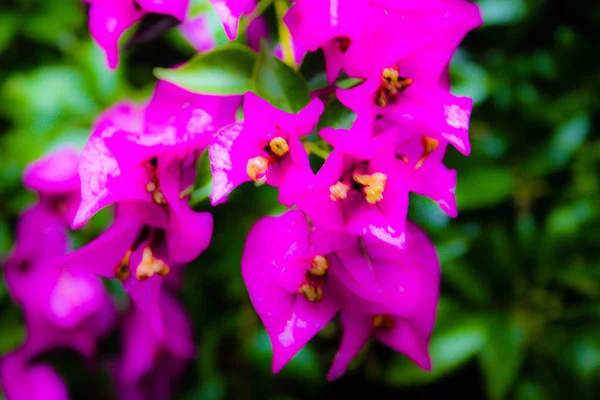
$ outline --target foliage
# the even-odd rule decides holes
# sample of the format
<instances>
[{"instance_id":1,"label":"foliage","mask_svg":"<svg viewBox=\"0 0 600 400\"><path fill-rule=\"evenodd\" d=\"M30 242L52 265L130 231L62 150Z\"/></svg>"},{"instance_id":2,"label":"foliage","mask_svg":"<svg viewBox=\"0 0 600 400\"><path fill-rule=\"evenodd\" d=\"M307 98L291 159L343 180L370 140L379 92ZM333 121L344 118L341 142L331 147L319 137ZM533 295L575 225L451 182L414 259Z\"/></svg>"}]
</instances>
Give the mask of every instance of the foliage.
<instances>
[{"instance_id":1,"label":"foliage","mask_svg":"<svg viewBox=\"0 0 600 400\"><path fill-rule=\"evenodd\" d=\"M180 398L241 398L290 399L352 394L356 385L370 391L374 397L390 394L417 397L459 393L466 397L496 400L506 398L526 399L596 398L600 393L600 259L598 251L600 141L597 137L600 79L595 39L600 16L591 0L581 1L576 8L562 2L481 0L485 25L468 36L453 63L451 73L455 93L475 98L471 132L473 152L467 159L449 149L449 166L460 171L457 192L460 214L456 220L447 219L429 199L413 198L410 216L429 232L437 246L443 269L443 289L431 349L434 368L432 374L419 370L403 356L388 353L375 343L354 362L345 378L328 384L322 378L340 337L339 325L330 325L278 375L270 375L270 346L251 306L239 272L239 262L246 234L258 217L282 211L271 188L247 185L233 194L228 203L211 210L215 217L215 231L211 246L187 271L182 297L192 315L199 352L180 386ZM84 143L95 115L120 98L144 99L153 83L152 68L186 61L193 52L175 31L129 50L116 73L107 72L101 53L89 39L84 8L78 0L11 0L0 5L0 251L6 254L11 248L16 217L33 199L20 183L21 170L30 161L66 141ZM229 82L226 93L242 93L252 86L270 100L296 111L308 102L307 88L315 77L300 77L264 49L256 57L233 43L228 49L196 56L176 77L204 90L220 81ZM0 282L0 355L18 346L23 339L23 318ZM74 393L85 393L86 380L76 376L78 359L54 357ZM101 215L75 241L96 236L107 221ZM347 125L348 112L334 104L324 117ZM292 89L280 87L277 76L293 74ZM185 74L188 68L202 68L209 75ZM201 196L195 202L198 209L210 209ZM102 345L116 352L114 337ZM157 69L156 76L168 78L167 70Z\"/></svg>"}]
</instances>

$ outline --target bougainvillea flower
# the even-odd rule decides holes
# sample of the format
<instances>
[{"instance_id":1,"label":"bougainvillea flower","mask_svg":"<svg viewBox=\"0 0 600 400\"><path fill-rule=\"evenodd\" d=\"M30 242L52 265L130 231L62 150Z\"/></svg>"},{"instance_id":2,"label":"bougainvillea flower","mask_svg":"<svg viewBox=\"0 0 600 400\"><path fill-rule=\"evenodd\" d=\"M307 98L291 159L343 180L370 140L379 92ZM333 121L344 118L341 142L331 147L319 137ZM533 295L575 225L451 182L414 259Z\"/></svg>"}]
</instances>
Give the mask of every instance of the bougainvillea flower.
<instances>
[{"instance_id":1,"label":"bougainvillea flower","mask_svg":"<svg viewBox=\"0 0 600 400\"><path fill-rule=\"evenodd\" d=\"M470 154L470 143L468 137L469 121L473 102L470 98L454 96L447 91L440 87L424 87L411 79L398 76L398 70L391 68L384 71L385 77L376 76L369 79L355 88L337 91L339 100L345 105L363 118L373 118L383 115L383 118L396 123L403 123L420 124L427 128L427 134L437 139L451 144L462 153L466 155ZM409 79L411 83L403 84L404 79Z\"/></svg>"},{"instance_id":2,"label":"bougainvillea flower","mask_svg":"<svg viewBox=\"0 0 600 400\"><path fill-rule=\"evenodd\" d=\"M80 184L78 176L79 156L79 152L73 148L69 147L60 148L29 164L25 169L23 175L23 180L25 187L38 192L42 195L47 194L60 194L76 192L78 191Z\"/></svg>"},{"instance_id":3,"label":"bougainvillea flower","mask_svg":"<svg viewBox=\"0 0 600 400\"><path fill-rule=\"evenodd\" d=\"M115 310L99 278L88 273L64 270L59 263L68 248L65 222L44 214L44 208L34 207L19 222L16 249L5 265L5 275L8 288L14 300L23 307L28 331L27 348L34 356L43 351L59 346L71 347L90 357L93 352L97 338L107 332L114 320Z\"/></svg>"},{"instance_id":4,"label":"bougainvillea flower","mask_svg":"<svg viewBox=\"0 0 600 400\"><path fill-rule=\"evenodd\" d=\"M374 137L361 139L359 135L353 135L352 130L362 128L355 126L350 131L340 130L324 130L320 133L334 145L334 149L316 175L304 185L300 182L293 182L281 188L280 199L284 204L293 204L306 213L317 226L334 231L343 231L359 235L373 235L386 242L402 248L404 240L404 229L408 207L408 177L404 168L400 168L394 152L394 148L397 132L393 129Z\"/></svg>"},{"instance_id":5,"label":"bougainvillea flower","mask_svg":"<svg viewBox=\"0 0 600 400\"><path fill-rule=\"evenodd\" d=\"M342 343L328 375L328 379L336 379L343 373L350 362L371 336L397 351L404 353L423 369L431 369L431 364L428 353L428 342L434 325L439 291L440 267L434 247L424 233L415 224L407 223L406 248L402 251L365 237L358 240L363 240L362 252L357 252L355 248L338 251L332 259L331 272L333 278L338 279L351 290L340 292L345 296L342 314L343 336ZM375 285L379 290L372 290L368 285Z\"/></svg>"},{"instance_id":6,"label":"bougainvillea flower","mask_svg":"<svg viewBox=\"0 0 600 400\"><path fill-rule=\"evenodd\" d=\"M201 152L210 142L212 135L219 127L235 121L235 111L239 103L239 98L197 95L165 82L160 82L150 103L144 109L126 104L121 104L109 110L99 119L91 136L82 153L80 168L82 201L73 225L77 228L100 209L115 202L127 200L147 201L161 204L164 200L163 187L179 188L178 175L187 175L173 166L180 160L185 160L187 156ZM176 192L169 203L176 204ZM162 178L171 179L163 183ZM189 166L193 171L193 163Z\"/></svg>"},{"instance_id":7,"label":"bougainvillea flower","mask_svg":"<svg viewBox=\"0 0 600 400\"><path fill-rule=\"evenodd\" d=\"M169 84L159 84L152 100L145 109L123 104L109 110L99 121L81 156L80 172L82 183L82 201L73 225L79 226L101 208L118 202L116 221L113 226L94 241L61 259L64 268L88 271L112 279L119 278L133 300L145 314L158 335L163 335L163 322L158 303L162 279L174 266L193 260L208 246L212 232L212 216L208 213L194 213L180 193L192 182L196 163L188 157L202 150L209 142L217 120L233 121L234 107L228 106L230 99L195 95ZM206 109L210 110L217 119L213 118Z\"/></svg>"},{"instance_id":8,"label":"bougainvillea flower","mask_svg":"<svg viewBox=\"0 0 600 400\"><path fill-rule=\"evenodd\" d=\"M237 37L239 20L242 15L250 13L256 4L256 0L209 0L212 4L215 11L221 20L227 36L231 40L235 40Z\"/></svg>"},{"instance_id":9,"label":"bougainvillea flower","mask_svg":"<svg viewBox=\"0 0 600 400\"><path fill-rule=\"evenodd\" d=\"M19 400L65 400L69 399L67 388L57 372L53 370L50 366L42 363L31 363L30 360L22 350L17 350L2 358L0 362L0 380L4 394L10 399Z\"/></svg>"},{"instance_id":10,"label":"bougainvillea flower","mask_svg":"<svg viewBox=\"0 0 600 400\"><path fill-rule=\"evenodd\" d=\"M280 110L251 92L247 92L244 98L244 121L233 124L221 129L215 136L209 148L209 154L213 178L213 190L210 201L214 205L224 202L231 191L242 183L249 181L263 181L272 186L279 187L284 183L299 179L295 176L310 168L307 154L300 140L302 136L311 133L323 109L323 105L320 100L314 99L303 109L295 115Z\"/></svg>"},{"instance_id":11,"label":"bougainvillea flower","mask_svg":"<svg viewBox=\"0 0 600 400\"><path fill-rule=\"evenodd\" d=\"M123 351L116 370L116 376L119 383L124 386L143 386L143 378L155 370L160 371L168 383L176 377L178 372L195 354L191 323L185 309L167 291L162 291L159 300L159 306L165 319L165 332L164 337L159 337L149 325L143 311L135 304L131 304L129 311L123 320L121 339Z\"/></svg>"},{"instance_id":12,"label":"bougainvillea flower","mask_svg":"<svg viewBox=\"0 0 600 400\"><path fill-rule=\"evenodd\" d=\"M79 166L79 151L70 147L63 147L51 152L28 165L25 169L23 175L23 182L25 187L38 193L39 199L39 205L55 215L60 216L69 223L74 216L80 201L80 182L78 170Z\"/></svg>"},{"instance_id":13,"label":"bougainvillea flower","mask_svg":"<svg viewBox=\"0 0 600 400\"><path fill-rule=\"evenodd\" d=\"M4 264L4 272L7 285L12 297L17 303L22 304L28 300L30 289L28 283L39 266L66 254L69 245L65 227L65 223L61 217L56 215L46 208L38 205L24 211L17 224L15 246L10 256Z\"/></svg>"},{"instance_id":14,"label":"bougainvillea flower","mask_svg":"<svg viewBox=\"0 0 600 400\"><path fill-rule=\"evenodd\" d=\"M442 161L447 146L444 142L440 142L435 138L416 134L400 142L396 148L396 155L403 162L398 164L406 171L406 176L410 176L411 180L408 184L411 192L431 198L449 217L456 217L458 212L455 193L457 177L456 171L447 168ZM408 125L404 124L404 134L407 134Z\"/></svg>"},{"instance_id":15,"label":"bougainvillea flower","mask_svg":"<svg viewBox=\"0 0 600 400\"><path fill-rule=\"evenodd\" d=\"M98 340L109 332L116 322L116 311L114 306L107 295L102 297L103 301L95 311L79 321L77 325L68 329L58 326L44 315L34 312L36 310L25 310L25 322L27 330L27 340L22 348L33 358L49 350L60 348L69 348L78 352L87 358L92 358L95 354ZM79 287L72 286L69 293L62 287L63 295L73 294ZM57 317L62 316L57 313Z\"/></svg>"},{"instance_id":16,"label":"bougainvillea flower","mask_svg":"<svg viewBox=\"0 0 600 400\"><path fill-rule=\"evenodd\" d=\"M448 1L428 0L418 2L404 1L369 1L363 0L350 2L298 0L289 11L285 18L294 39L303 47L310 51L315 51L319 46L324 50L328 81L332 82L337 76L342 66L348 75L365 78L387 67L416 49L434 44L438 47L443 42L443 49L437 52L437 59L445 59L445 65L458 44L467 32L482 23L478 7L463 0ZM426 62L420 65L425 69L431 68Z\"/></svg>"},{"instance_id":17,"label":"bougainvillea flower","mask_svg":"<svg viewBox=\"0 0 600 400\"><path fill-rule=\"evenodd\" d=\"M72 216L75 202L79 199L79 181L77 172L79 161L78 153L72 149L64 148L51 153L27 166L23 178L26 187L38 191L40 199L39 203L25 211L18 221L15 247L5 266L5 274L9 290L15 301L22 305L27 315L39 315L56 327L69 330L73 329L90 316L98 312L109 301L100 280L91 274L79 274L68 272L54 265L54 261L61 258L70 249L67 234L68 215Z\"/></svg>"},{"instance_id":18,"label":"bougainvillea flower","mask_svg":"<svg viewBox=\"0 0 600 400\"><path fill-rule=\"evenodd\" d=\"M321 1L297 0L289 10L284 19L285 23L289 28L295 43L309 51L316 51L320 46L324 50L327 76L328 82L333 82L337 77L343 65L344 55L352 42L352 38L357 35L365 24L368 14L368 0L351 1Z\"/></svg>"},{"instance_id":19,"label":"bougainvillea flower","mask_svg":"<svg viewBox=\"0 0 600 400\"><path fill-rule=\"evenodd\" d=\"M296 209L277 217L264 217L251 229L246 242L242 259L242 275L253 305L262 321L271 340L273 351L273 372L277 372L318 332L331 320L340 308L341 304L334 289L327 280L328 260L323 256L335 246L336 235L324 235L311 242L311 229L304 214Z\"/></svg>"},{"instance_id":20,"label":"bougainvillea flower","mask_svg":"<svg viewBox=\"0 0 600 400\"><path fill-rule=\"evenodd\" d=\"M467 32L482 24L481 16L477 6L465 0L427 0L416 2L408 0L383 0L369 2L368 16L363 28L357 31L344 57L344 69L349 76L365 78L378 73L401 60L417 53L428 53L428 57L418 56L421 60L420 67L427 71L434 71L445 67L456 48ZM433 73L432 79L440 74Z\"/></svg>"},{"instance_id":21,"label":"bougainvillea flower","mask_svg":"<svg viewBox=\"0 0 600 400\"><path fill-rule=\"evenodd\" d=\"M199 15L181 25L179 29L182 34L197 52L204 52L213 49L216 45L215 39L209 27L208 17L205 15Z\"/></svg>"},{"instance_id":22,"label":"bougainvillea flower","mask_svg":"<svg viewBox=\"0 0 600 400\"><path fill-rule=\"evenodd\" d=\"M26 340L22 347L0 360L0 381L5 392L11 399L68 399L65 385L59 377L49 366L35 361L36 358L51 350L58 348L68 348L77 351L90 360L95 354L97 341L109 332L116 319L116 311L106 295L107 301L93 314L82 320L75 326L69 329L56 326L42 315L31 309L25 309L25 321L27 332ZM70 292L71 296L79 288L73 287Z\"/></svg>"},{"instance_id":23,"label":"bougainvillea flower","mask_svg":"<svg viewBox=\"0 0 600 400\"><path fill-rule=\"evenodd\" d=\"M86 0L91 4L89 18L89 25L91 34L94 39L102 48L106 55L108 66L112 69L117 67L119 56L119 40L121 36L126 30L137 22L147 13L154 13L170 15L181 21L185 19L189 0L171 0L167 1L147 0Z\"/></svg>"},{"instance_id":24,"label":"bougainvillea flower","mask_svg":"<svg viewBox=\"0 0 600 400\"><path fill-rule=\"evenodd\" d=\"M95 240L61 259L61 263L67 268L91 272L110 279L120 279L132 299L146 316L150 324L158 335L162 337L164 328L163 317L160 311L159 300L163 277L169 274L172 269L195 258L208 246L212 232L212 216L208 213L197 213L190 209L184 201L178 199L179 191L176 191L177 199L173 202L170 190L165 190L165 196L170 208L147 202L129 201L119 203L116 212L117 216L114 224Z\"/></svg>"}]
</instances>

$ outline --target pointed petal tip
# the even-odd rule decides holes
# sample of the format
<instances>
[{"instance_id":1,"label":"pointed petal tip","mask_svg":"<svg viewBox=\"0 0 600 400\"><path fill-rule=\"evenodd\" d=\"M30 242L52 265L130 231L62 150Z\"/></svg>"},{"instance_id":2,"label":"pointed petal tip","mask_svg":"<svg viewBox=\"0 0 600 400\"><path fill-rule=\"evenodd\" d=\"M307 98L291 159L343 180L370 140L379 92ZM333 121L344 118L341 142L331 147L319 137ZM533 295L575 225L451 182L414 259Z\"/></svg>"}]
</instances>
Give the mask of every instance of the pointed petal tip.
<instances>
[{"instance_id":1,"label":"pointed petal tip","mask_svg":"<svg viewBox=\"0 0 600 400\"><path fill-rule=\"evenodd\" d=\"M278 356L276 352L274 352L273 357L272 363L272 367L271 369L273 374L278 374L283 368L287 363L290 360L286 360Z\"/></svg>"},{"instance_id":2,"label":"pointed petal tip","mask_svg":"<svg viewBox=\"0 0 600 400\"><path fill-rule=\"evenodd\" d=\"M432 364L430 356L427 350L427 353L422 360L420 360L417 364L419 367L428 372L431 372L432 370Z\"/></svg>"},{"instance_id":3,"label":"pointed petal tip","mask_svg":"<svg viewBox=\"0 0 600 400\"><path fill-rule=\"evenodd\" d=\"M224 195L212 192L210 196L210 203L212 207L225 203L227 200L228 195Z\"/></svg>"},{"instance_id":4,"label":"pointed petal tip","mask_svg":"<svg viewBox=\"0 0 600 400\"><path fill-rule=\"evenodd\" d=\"M81 208L79 208L75 216L71 222L69 227L73 230L75 230L81 228L87 221L86 215L85 214L81 212Z\"/></svg>"},{"instance_id":5,"label":"pointed petal tip","mask_svg":"<svg viewBox=\"0 0 600 400\"><path fill-rule=\"evenodd\" d=\"M345 373L345 369L339 368L335 368L333 365L328 372L326 378L329 381L334 381L340 379Z\"/></svg>"}]
</instances>

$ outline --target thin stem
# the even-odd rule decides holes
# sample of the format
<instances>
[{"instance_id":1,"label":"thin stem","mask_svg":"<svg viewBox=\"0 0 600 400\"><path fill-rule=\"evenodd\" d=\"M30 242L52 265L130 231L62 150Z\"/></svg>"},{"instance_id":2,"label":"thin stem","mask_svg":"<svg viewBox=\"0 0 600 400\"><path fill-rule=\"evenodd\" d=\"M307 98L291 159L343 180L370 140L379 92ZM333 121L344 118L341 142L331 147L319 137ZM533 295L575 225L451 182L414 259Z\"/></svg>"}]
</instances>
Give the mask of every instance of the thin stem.
<instances>
[{"instance_id":1,"label":"thin stem","mask_svg":"<svg viewBox=\"0 0 600 400\"><path fill-rule=\"evenodd\" d=\"M283 21L283 18L288 8L287 4L285 0L275 0L275 3L274 3L277 19L279 38L282 48L283 57L283 61L291 67L295 67L294 53L293 48L292 42L292 38L288 28Z\"/></svg>"},{"instance_id":2,"label":"thin stem","mask_svg":"<svg viewBox=\"0 0 600 400\"><path fill-rule=\"evenodd\" d=\"M303 143L305 148L308 152L313 154L324 160L326 160L327 159L329 155L329 151L326 150L319 146L316 142L307 141Z\"/></svg>"},{"instance_id":3,"label":"thin stem","mask_svg":"<svg viewBox=\"0 0 600 400\"><path fill-rule=\"evenodd\" d=\"M180 199L184 199L185 197L189 196L193 193L194 187L194 185L192 184L190 185L180 192Z\"/></svg>"}]
</instances>

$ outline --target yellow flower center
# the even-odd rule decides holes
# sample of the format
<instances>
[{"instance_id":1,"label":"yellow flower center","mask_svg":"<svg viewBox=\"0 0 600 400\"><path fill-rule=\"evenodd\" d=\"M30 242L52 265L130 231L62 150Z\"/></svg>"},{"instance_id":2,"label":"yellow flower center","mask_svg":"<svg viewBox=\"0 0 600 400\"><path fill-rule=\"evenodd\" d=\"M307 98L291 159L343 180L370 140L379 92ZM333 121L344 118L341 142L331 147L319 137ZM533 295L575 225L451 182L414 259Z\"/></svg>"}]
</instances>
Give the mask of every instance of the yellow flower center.
<instances>
[{"instance_id":1,"label":"yellow flower center","mask_svg":"<svg viewBox=\"0 0 600 400\"><path fill-rule=\"evenodd\" d=\"M326 256L316 255L311 261L310 269L306 271L306 278L303 284L299 287L298 292L311 302L319 302L323 296L323 286L325 282L327 272L330 266Z\"/></svg>"},{"instance_id":2,"label":"yellow flower center","mask_svg":"<svg viewBox=\"0 0 600 400\"><path fill-rule=\"evenodd\" d=\"M130 258L132 252L130 249L124 256L120 263L117 265L116 272L116 278L123 282L130 276L130 272L129 268Z\"/></svg>"},{"instance_id":3,"label":"yellow flower center","mask_svg":"<svg viewBox=\"0 0 600 400\"><path fill-rule=\"evenodd\" d=\"M246 171L248 176L255 182L262 181L266 180L266 174L269 162L265 157L259 156L258 157L254 157L248 160Z\"/></svg>"},{"instance_id":4,"label":"yellow flower center","mask_svg":"<svg viewBox=\"0 0 600 400\"><path fill-rule=\"evenodd\" d=\"M338 181L336 184L330 186L330 199L333 201L343 200L347 198L347 194L350 188L349 186L343 183Z\"/></svg>"},{"instance_id":5,"label":"yellow flower center","mask_svg":"<svg viewBox=\"0 0 600 400\"><path fill-rule=\"evenodd\" d=\"M379 201L383 200L383 192L384 192L387 179L387 175L382 173L374 173L370 175L366 174L354 173L353 176L353 180L357 183L363 186L363 192L365 195L367 201L371 204L375 204Z\"/></svg>"},{"instance_id":6,"label":"yellow flower center","mask_svg":"<svg viewBox=\"0 0 600 400\"><path fill-rule=\"evenodd\" d=\"M329 268L329 263L326 257L319 255L317 255L312 259L311 264L310 274L314 275L315 276L321 276L325 275L325 274Z\"/></svg>"},{"instance_id":7,"label":"yellow flower center","mask_svg":"<svg viewBox=\"0 0 600 400\"><path fill-rule=\"evenodd\" d=\"M397 67L393 67L391 68L385 68L382 73L380 86L375 99L375 103L381 107L384 107L391 103L396 98L407 88L413 83L413 79L401 77Z\"/></svg>"},{"instance_id":8,"label":"yellow flower center","mask_svg":"<svg viewBox=\"0 0 600 400\"><path fill-rule=\"evenodd\" d=\"M388 315L376 315L373 319L373 327L376 328L386 329L390 329L394 327L394 321L392 317Z\"/></svg>"},{"instance_id":9,"label":"yellow flower center","mask_svg":"<svg viewBox=\"0 0 600 400\"><path fill-rule=\"evenodd\" d=\"M159 259L155 258L151 249L149 246L144 248L141 261L137 267L136 272L136 278L141 281L145 280L151 277L155 274L158 274L159 276L163 276L167 275L170 271L170 269L164 261Z\"/></svg>"},{"instance_id":10,"label":"yellow flower center","mask_svg":"<svg viewBox=\"0 0 600 400\"><path fill-rule=\"evenodd\" d=\"M272 153L278 157L284 157L289 151L289 146L287 142L284 138L280 137L276 137L269 142L269 147Z\"/></svg>"},{"instance_id":11,"label":"yellow flower center","mask_svg":"<svg viewBox=\"0 0 600 400\"><path fill-rule=\"evenodd\" d=\"M167 205L168 203L164 195L161 190L159 181L158 176L158 171L157 163L156 159L152 159L145 162L145 167L149 177L149 181L146 185L146 191L151 194L153 202L158 205Z\"/></svg>"},{"instance_id":12,"label":"yellow flower center","mask_svg":"<svg viewBox=\"0 0 600 400\"><path fill-rule=\"evenodd\" d=\"M423 164L427 157L437 148L439 144L438 140L431 137L423 136L421 141L423 148L423 152L421 157L415 165L415 169L419 169Z\"/></svg>"},{"instance_id":13,"label":"yellow flower center","mask_svg":"<svg viewBox=\"0 0 600 400\"><path fill-rule=\"evenodd\" d=\"M311 302L317 302L321 300L323 296L323 291L321 285L308 282L301 285L299 289L299 293L303 295L305 298Z\"/></svg>"}]
</instances>

